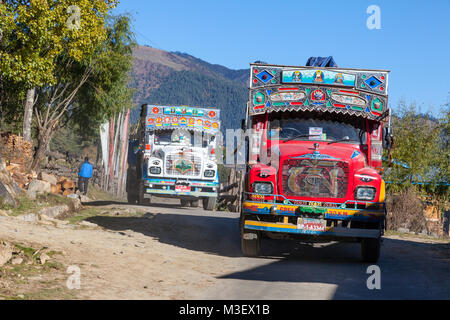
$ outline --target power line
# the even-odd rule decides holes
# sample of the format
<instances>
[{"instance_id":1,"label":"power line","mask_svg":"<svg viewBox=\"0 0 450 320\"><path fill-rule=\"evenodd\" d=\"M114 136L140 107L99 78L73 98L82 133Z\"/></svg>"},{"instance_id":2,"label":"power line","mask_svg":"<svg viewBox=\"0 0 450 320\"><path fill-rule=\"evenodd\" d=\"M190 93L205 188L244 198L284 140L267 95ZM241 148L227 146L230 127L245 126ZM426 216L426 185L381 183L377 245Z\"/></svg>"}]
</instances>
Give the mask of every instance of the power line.
<instances>
[{"instance_id":1,"label":"power line","mask_svg":"<svg viewBox=\"0 0 450 320\"><path fill-rule=\"evenodd\" d=\"M152 40L144 34L138 30L136 29L138 28L133 27L135 33L139 34L142 37L146 40L153 44L153 47L158 49L163 50L163 49L159 44Z\"/></svg>"}]
</instances>

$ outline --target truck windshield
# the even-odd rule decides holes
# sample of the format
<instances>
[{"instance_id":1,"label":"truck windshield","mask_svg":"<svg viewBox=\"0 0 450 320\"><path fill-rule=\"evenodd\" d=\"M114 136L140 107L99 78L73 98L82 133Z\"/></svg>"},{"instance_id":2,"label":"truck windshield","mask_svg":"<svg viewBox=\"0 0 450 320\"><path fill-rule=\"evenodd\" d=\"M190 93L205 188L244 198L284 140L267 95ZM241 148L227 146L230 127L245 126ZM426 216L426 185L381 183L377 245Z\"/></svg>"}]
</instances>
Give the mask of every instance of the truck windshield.
<instances>
[{"instance_id":1,"label":"truck windshield","mask_svg":"<svg viewBox=\"0 0 450 320\"><path fill-rule=\"evenodd\" d=\"M277 114L269 118L268 131L268 139L277 139L277 135L281 141L297 140L310 141L323 141L332 142L336 141L362 144L366 144L366 138L363 120L353 121L347 121L339 119L326 118L319 116L306 116L306 117L291 113L286 113L281 115Z\"/></svg>"},{"instance_id":2,"label":"truck windshield","mask_svg":"<svg viewBox=\"0 0 450 320\"><path fill-rule=\"evenodd\" d=\"M214 141L214 136L201 132L194 132L186 130L162 130L160 131L156 131L154 140L156 145L174 145L172 144L181 145L195 147L199 147L206 148L211 141Z\"/></svg>"}]
</instances>

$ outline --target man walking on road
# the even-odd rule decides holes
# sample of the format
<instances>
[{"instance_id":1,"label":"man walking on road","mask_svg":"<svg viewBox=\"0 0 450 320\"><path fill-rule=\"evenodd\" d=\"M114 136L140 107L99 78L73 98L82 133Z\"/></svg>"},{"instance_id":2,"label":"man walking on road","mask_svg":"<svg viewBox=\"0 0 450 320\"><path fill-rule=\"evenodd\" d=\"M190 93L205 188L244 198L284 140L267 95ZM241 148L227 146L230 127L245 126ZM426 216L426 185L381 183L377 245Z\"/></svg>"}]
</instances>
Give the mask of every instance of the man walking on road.
<instances>
[{"instance_id":1,"label":"man walking on road","mask_svg":"<svg viewBox=\"0 0 450 320\"><path fill-rule=\"evenodd\" d=\"M85 195L87 195L89 181L92 177L93 173L93 165L89 162L89 158L87 157L86 156L85 160L80 169L79 176L79 180L78 185L79 191Z\"/></svg>"}]
</instances>

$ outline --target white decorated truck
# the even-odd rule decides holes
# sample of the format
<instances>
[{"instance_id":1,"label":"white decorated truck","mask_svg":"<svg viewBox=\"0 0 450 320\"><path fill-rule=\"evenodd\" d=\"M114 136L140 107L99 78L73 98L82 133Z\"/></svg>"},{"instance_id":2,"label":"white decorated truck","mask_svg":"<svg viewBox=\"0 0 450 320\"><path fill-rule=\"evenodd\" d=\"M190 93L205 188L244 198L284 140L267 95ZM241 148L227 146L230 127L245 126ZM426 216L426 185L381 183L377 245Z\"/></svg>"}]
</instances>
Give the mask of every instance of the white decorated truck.
<instances>
[{"instance_id":1,"label":"white decorated truck","mask_svg":"<svg viewBox=\"0 0 450 320\"><path fill-rule=\"evenodd\" d=\"M220 130L220 110L209 108L204 108L181 106L160 106L146 104L142 106L138 132L130 138L129 145L127 186L128 203L150 204L153 196L180 199L182 206L198 207L201 200L205 210L214 210L217 201L219 186L216 156L216 137Z\"/></svg>"}]
</instances>

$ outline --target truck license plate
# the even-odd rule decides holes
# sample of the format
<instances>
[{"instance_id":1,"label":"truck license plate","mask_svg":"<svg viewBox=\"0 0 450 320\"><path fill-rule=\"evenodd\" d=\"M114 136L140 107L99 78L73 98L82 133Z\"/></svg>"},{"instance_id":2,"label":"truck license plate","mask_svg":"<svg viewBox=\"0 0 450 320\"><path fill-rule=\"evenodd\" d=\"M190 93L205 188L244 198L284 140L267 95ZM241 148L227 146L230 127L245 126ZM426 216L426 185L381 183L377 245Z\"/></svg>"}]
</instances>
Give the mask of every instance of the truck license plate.
<instances>
[{"instance_id":1,"label":"truck license plate","mask_svg":"<svg viewBox=\"0 0 450 320\"><path fill-rule=\"evenodd\" d=\"M182 185L176 185L175 187L175 191L178 192L191 192L191 188L190 186Z\"/></svg>"},{"instance_id":2,"label":"truck license plate","mask_svg":"<svg viewBox=\"0 0 450 320\"><path fill-rule=\"evenodd\" d=\"M302 230L313 231L323 232L326 231L326 220L317 219L305 218L299 218L297 228Z\"/></svg>"}]
</instances>

